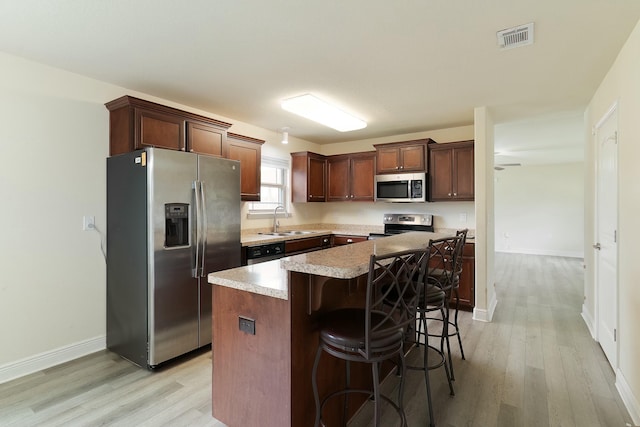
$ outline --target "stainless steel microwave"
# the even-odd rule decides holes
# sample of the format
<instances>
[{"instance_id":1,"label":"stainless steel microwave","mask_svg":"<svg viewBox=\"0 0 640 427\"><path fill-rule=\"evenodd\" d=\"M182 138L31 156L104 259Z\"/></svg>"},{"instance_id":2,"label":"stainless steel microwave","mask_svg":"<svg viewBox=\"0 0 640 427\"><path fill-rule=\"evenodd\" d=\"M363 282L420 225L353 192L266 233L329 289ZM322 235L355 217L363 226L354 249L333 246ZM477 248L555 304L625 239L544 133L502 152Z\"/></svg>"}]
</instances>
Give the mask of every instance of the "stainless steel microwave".
<instances>
[{"instance_id":1,"label":"stainless steel microwave","mask_svg":"<svg viewBox=\"0 0 640 427\"><path fill-rule=\"evenodd\" d=\"M375 175L375 201L398 202L426 202L426 173L403 173L399 174Z\"/></svg>"}]
</instances>

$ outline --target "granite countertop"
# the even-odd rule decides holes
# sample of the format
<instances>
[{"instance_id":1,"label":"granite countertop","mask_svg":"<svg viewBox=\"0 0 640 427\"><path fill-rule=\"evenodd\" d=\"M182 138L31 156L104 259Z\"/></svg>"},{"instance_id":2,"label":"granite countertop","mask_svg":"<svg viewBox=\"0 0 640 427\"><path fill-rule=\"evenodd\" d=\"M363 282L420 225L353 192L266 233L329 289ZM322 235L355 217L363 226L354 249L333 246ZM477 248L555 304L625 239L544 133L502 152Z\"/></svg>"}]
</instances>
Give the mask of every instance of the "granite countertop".
<instances>
[{"instance_id":1,"label":"granite countertop","mask_svg":"<svg viewBox=\"0 0 640 427\"><path fill-rule=\"evenodd\" d=\"M270 243L327 235L332 234L336 235L359 236L368 237L370 233L384 233L384 226L378 226L356 225L342 224L310 224L293 227L282 227L281 232L294 231L304 231L304 234L295 234L284 236L277 236L269 235L270 229L261 229L243 230L241 237L241 243L243 247L248 246L253 246ZM451 234L455 234L456 229L444 228L434 230L436 233ZM475 230L470 230L466 240L470 243L475 243Z\"/></svg>"},{"instance_id":2,"label":"granite countertop","mask_svg":"<svg viewBox=\"0 0 640 427\"><path fill-rule=\"evenodd\" d=\"M324 250L286 257L280 260L282 267L287 270L312 274L321 276L345 279L355 278L368 272L370 256L374 254L381 255L407 250L425 248L430 240L449 236L449 234L422 232L411 232L363 242L350 245L340 246Z\"/></svg>"},{"instance_id":3,"label":"granite countertop","mask_svg":"<svg viewBox=\"0 0 640 427\"><path fill-rule=\"evenodd\" d=\"M426 248L429 240L449 236L449 233L412 232L388 237L291 256L280 259L238 268L211 273L207 276L209 283L282 299L288 299L288 271L301 272L321 276L345 279L354 278L368 272L370 254L382 255L412 249Z\"/></svg>"},{"instance_id":4,"label":"granite countertop","mask_svg":"<svg viewBox=\"0 0 640 427\"><path fill-rule=\"evenodd\" d=\"M242 246L250 246L276 242L306 238L332 234L342 235L367 236L371 233L383 233L383 226L377 226L355 225L343 224L309 224L305 225L300 225L293 227L281 227L280 232L295 231L304 231L306 234L297 234L286 236L276 236L265 234L272 231L266 228L260 229L242 230L241 241Z\"/></svg>"},{"instance_id":5,"label":"granite countertop","mask_svg":"<svg viewBox=\"0 0 640 427\"><path fill-rule=\"evenodd\" d=\"M281 267L280 260L274 260L265 262L221 271L208 274L208 283L224 286L249 292L287 300L288 298L288 275L287 271Z\"/></svg>"},{"instance_id":6,"label":"granite countertop","mask_svg":"<svg viewBox=\"0 0 640 427\"><path fill-rule=\"evenodd\" d=\"M246 234L241 237L241 242L242 246L252 246L283 241L299 239L334 234L332 230L308 230L303 228L306 234L295 234L284 236L277 236L259 233L251 234Z\"/></svg>"}]
</instances>

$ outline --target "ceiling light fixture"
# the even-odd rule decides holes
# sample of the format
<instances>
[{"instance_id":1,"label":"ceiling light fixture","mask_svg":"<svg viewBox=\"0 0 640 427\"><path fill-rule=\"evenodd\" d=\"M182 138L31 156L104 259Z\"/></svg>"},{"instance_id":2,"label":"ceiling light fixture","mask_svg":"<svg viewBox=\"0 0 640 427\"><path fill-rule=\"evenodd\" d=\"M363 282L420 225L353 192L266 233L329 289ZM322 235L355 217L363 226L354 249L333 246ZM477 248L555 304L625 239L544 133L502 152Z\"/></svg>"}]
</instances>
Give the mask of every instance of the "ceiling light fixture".
<instances>
[{"instance_id":1,"label":"ceiling light fixture","mask_svg":"<svg viewBox=\"0 0 640 427\"><path fill-rule=\"evenodd\" d=\"M280 130L282 130L282 138L281 143L284 144L288 144L288 132L290 128L288 127L284 127Z\"/></svg>"},{"instance_id":2,"label":"ceiling light fixture","mask_svg":"<svg viewBox=\"0 0 640 427\"><path fill-rule=\"evenodd\" d=\"M330 127L341 132L351 131L361 129L367 126L366 122L351 115L334 106L329 104L310 94L303 95L283 100L280 106L285 110Z\"/></svg>"}]
</instances>

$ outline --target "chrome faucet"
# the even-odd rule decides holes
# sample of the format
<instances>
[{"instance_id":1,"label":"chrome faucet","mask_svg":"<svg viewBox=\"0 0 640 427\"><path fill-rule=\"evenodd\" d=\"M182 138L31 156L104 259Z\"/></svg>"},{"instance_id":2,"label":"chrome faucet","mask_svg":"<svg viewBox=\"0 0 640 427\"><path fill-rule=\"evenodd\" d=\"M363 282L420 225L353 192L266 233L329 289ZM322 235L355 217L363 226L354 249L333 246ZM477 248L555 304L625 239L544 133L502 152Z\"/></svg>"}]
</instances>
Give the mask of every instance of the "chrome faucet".
<instances>
[{"instance_id":1,"label":"chrome faucet","mask_svg":"<svg viewBox=\"0 0 640 427\"><path fill-rule=\"evenodd\" d=\"M279 205L274 209L273 228L273 233L277 233L278 231L279 223L276 218L277 213L278 209L282 209L286 214L286 210L284 206L280 205Z\"/></svg>"}]
</instances>

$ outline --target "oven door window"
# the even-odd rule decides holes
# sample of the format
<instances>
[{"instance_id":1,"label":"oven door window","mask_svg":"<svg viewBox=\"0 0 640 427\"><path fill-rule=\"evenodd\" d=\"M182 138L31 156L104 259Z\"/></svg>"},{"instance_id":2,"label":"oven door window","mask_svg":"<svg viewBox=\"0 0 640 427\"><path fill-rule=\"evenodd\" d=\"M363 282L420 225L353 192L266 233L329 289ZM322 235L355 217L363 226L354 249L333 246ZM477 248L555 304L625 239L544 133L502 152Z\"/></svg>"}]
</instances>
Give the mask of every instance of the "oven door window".
<instances>
[{"instance_id":1,"label":"oven door window","mask_svg":"<svg viewBox=\"0 0 640 427\"><path fill-rule=\"evenodd\" d=\"M378 182L377 185L377 197L387 199L395 198L399 198L404 199L409 198L409 182L406 180L402 181Z\"/></svg>"}]
</instances>

